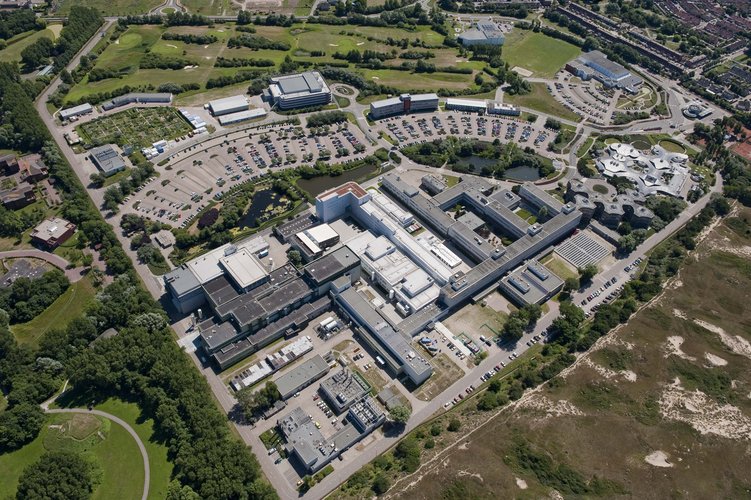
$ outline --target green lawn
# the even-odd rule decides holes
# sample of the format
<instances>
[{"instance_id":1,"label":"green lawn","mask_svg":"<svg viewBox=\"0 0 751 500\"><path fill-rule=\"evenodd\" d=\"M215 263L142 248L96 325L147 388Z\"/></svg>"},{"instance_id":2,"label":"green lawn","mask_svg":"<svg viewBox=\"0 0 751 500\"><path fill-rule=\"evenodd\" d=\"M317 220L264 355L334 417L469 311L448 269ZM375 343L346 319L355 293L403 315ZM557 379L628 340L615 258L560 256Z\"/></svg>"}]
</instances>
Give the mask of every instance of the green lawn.
<instances>
[{"instance_id":1,"label":"green lawn","mask_svg":"<svg viewBox=\"0 0 751 500\"><path fill-rule=\"evenodd\" d=\"M21 52L26 48L41 38L55 39L55 33L52 29L48 28L46 29L34 32L27 32L16 36L8 40L8 46L4 49L0 51L0 62L6 62L21 61Z\"/></svg>"},{"instance_id":2,"label":"green lawn","mask_svg":"<svg viewBox=\"0 0 751 500\"><path fill-rule=\"evenodd\" d=\"M88 277L73 284L54 302L41 314L28 322L12 326L11 329L16 339L20 343L35 345L43 334L50 329L64 327L73 319L79 316L94 296L95 290Z\"/></svg>"},{"instance_id":3,"label":"green lawn","mask_svg":"<svg viewBox=\"0 0 751 500\"><path fill-rule=\"evenodd\" d=\"M579 116L566 108L553 97L547 90L545 83L531 83L532 90L529 94L523 95L514 95L504 94L504 102L529 108L534 110L577 122L581 120Z\"/></svg>"},{"instance_id":4,"label":"green lawn","mask_svg":"<svg viewBox=\"0 0 751 500\"><path fill-rule=\"evenodd\" d=\"M144 443L149 457L151 474L150 481L149 498L155 500L165 498L172 472L173 466L168 460L167 454L168 450L166 445L156 440L154 435L153 420L143 420L139 407L134 403L125 402L118 399L110 399L96 406L100 410L115 415L131 425ZM138 458L138 463L141 468L140 452ZM139 499L141 490L139 488Z\"/></svg>"},{"instance_id":5,"label":"green lawn","mask_svg":"<svg viewBox=\"0 0 751 500\"><path fill-rule=\"evenodd\" d=\"M111 16L145 14L162 3L160 0L61 0L58 10L56 12L57 15L67 15L73 5L85 6L94 8L104 15Z\"/></svg>"},{"instance_id":6,"label":"green lawn","mask_svg":"<svg viewBox=\"0 0 751 500\"><path fill-rule=\"evenodd\" d=\"M533 72L533 76L550 78L569 61L577 57L581 52L580 48L567 42L536 32L515 29L509 34L503 47L502 57L508 63L511 68L518 66Z\"/></svg>"},{"instance_id":7,"label":"green lawn","mask_svg":"<svg viewBox=\"0 0 751 500\"><path fill-rule=\"evenodd\" d=\"M92 496L93 499L107 500L112 498L137 500L141 498L144 477L143 470L143 462L137 444L124 428L103 418L86 415L77 417L67 414L49 415L45 425L36 439L22 448L13 452L0 455L0 498L10 498L14 496L20 475L27 466L37 461L45 451L63 449L84 454L96 460L102 472L101 482ZM158 484L154 482L155 478L152 470L150 498L164 498L166 491L166 484L161 477L157 475ZM88 420L93 426L77 429L84 434L75 433L75 426L69 431L62 432L48 425L69 425L72 418L76 422Z\"/></svg>"},{"instance_id":8,"label":"green lawn","mask_svg":"<svg viewBox=\"0 0 751 500\"><path fill-rule=\"evenodd\" d=\"M229 0L182 0L180 3L192 13L196 13L206 15L232 15L237 11L237 7L232 4Z\"/></svg>"},{"instance_id":9,"label":"green lawn","mask_svg":"<svg viewBox=\"0 0 751 500\"><path fill-rule=\"evenodd\" d=\"M366 79L374 81L387 86L393 86L404 89L423 90L437 90L441 88L450 89L463 89L469 86L474 86L473 75L469 74L441 73L437 72L433 73L411 73L403 71L391 70L364 70L363 72Z\"/></svg>"}]
</instances>

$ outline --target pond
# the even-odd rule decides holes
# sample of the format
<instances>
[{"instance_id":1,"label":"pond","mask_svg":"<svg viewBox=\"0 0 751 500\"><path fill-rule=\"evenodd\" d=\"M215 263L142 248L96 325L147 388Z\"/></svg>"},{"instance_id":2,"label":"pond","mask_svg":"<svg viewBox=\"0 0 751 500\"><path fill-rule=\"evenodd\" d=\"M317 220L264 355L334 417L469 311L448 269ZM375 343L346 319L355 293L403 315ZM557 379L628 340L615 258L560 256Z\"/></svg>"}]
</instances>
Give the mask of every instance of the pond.
<instances>
[{"instance_id":1,"label":"pond","mask_svg":"<svg viewBox=\"0 0 751 500\"><path fill-rule=\"evenodd\" d=\"M504 174L505 179L517 181L536 181L541 178L537 168L526 166L520 166L512 168L506 170ZM484 167L491 167L497 164L498 160L473 155L468 157L460 159L456 165L467 167L474 173L480 173Z\"/></svg>"},{"instance_id":2,"label":"pond","mask_svg":"<svg viewBox=\"0 0 751 500\"><path fill-rule=\"evenodd\" d=\"M351 170L345 171L340 175L336 176L330 176L326 175L317 177L310 179L298 179L297 186L314 197L321 193L350 181L360 181L370 177L373 173L377 172L380 167L376 165L367 164Z\"/></svg>"},{"instance_id":3,"label":"pond","mask_svg":"<svg viewBox=\"0 0 751 500\"><path fill-rule=\"evenodd\" d=\"M238 224L240 229L257 227L268 220L273 218L290 209L292 206L291 202L280 192L273 188L266 188L253 193L252 200L248 211L240 220Z\"/></svg>"}]
</instances>

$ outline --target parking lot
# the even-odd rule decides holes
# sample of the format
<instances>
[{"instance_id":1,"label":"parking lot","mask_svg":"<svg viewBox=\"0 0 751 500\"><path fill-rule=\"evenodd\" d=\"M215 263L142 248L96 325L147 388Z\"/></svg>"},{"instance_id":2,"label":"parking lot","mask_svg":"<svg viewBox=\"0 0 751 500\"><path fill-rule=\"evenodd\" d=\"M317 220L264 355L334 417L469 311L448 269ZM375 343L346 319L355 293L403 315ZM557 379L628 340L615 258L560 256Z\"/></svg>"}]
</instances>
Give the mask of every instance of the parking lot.
<instances>
[{"instance_id":1,"label":"parking lot","mask_svg":"<svg viewBox=\"0 0 751 500\"><path fill-rule=\"evenodd\" d=\"M572 76L565 71L559 72L555 81L547 84L548 91L568 109L591 122L602 125L607 125L611 123L613 113L616 109L616 104L622 92L616 89L607 89L601 84L594 80L586 82Z\"/></svg>"},{"instance_id":2,"label":"parking lot","mask_svg":"<svg viewBox=\"0 0 751 500\"><path fill-rule=\"evenodd\" d=\"M176 226L186 227L199 212L212 200L219 200L223 194L239 184L260 179L272 171L311 163L320 159L340 163L360 159L369 154L372 147L358 127L344 124L315 135L298 126L288 125L266 126L220 138L214 138L173 154L170 162L157 168L161 175L152 179L125 200L125 210Z\"/></svg>"},{"instance_id":3,"label":"parking lot","mask_svg":"<svg viewBox=\"0 0 751 500\"><path fill-rule=\"evenodd\" d=\"M491 141L498 139L504 142L512 142L531 147L540 153L545 152L549 143L555 138L555 134L526 121L516 118L487 115L483 116L468 112L448 111L392 117L378 121L375 127L392 138L401 147L412 144L434 140L449 136Z\"/></svg>"}]
</instances>

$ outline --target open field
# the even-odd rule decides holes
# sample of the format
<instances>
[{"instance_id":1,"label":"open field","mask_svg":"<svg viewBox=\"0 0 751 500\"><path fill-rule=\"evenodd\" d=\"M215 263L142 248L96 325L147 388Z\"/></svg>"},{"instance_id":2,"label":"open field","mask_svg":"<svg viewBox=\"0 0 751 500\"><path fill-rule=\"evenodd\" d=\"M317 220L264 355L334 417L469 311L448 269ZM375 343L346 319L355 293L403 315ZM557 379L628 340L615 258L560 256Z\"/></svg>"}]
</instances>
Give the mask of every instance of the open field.
<instances>
[{"instance_id":1,"label":"open field","mask_svg":"<svg viewBox=\"0 0 751 500\"><path fill-rule=\"evenodd\" d=\"M663 294L638 313L627 324L601 340L571 368L540 389L528 394L442 453L423 465L415 474L397 483L389 492L392 498L498 498L498 492L509 498L575 497L690 498L742 498L751 492L749 444L751 437L751 335L748 328L751 312L745 305L750 298L751 268L748 255L750 210L744 210L741 217L730 217L709 234Z\"/></svg>"},{"instance_id":2,"label":"open field","mask_svg":"<svg viewBox=\"0 0 751 500\"><path fill-rule=\"evenodd\" d=\"M503 47L502 58L508 62L510 68L518 66L533 72L534 77L552 78L566 63L581 54L581 50L573 44L536 32L514 29L507 37Z\"/></svg>"},{"instance_id":3,"label":"open field","mask_svg":"<svg viewBox=\"0 0 751 500\"><path fill-rule=\"evenodd\" d=\"M532 90L529 94L523 95L514 95L504 94L504 102L533 109L534 110L578 122L582 118L559 103L547 90L545 83L531 83Z\"/></svg>"},{"instance_id":4,"label":"open field","mask_svg":"<svg viewBox=\"0 0 751 500\"><path fill-rule=\"evenodd\" d=\"M206 15L233 15L237 10L236 6L229 0L182 0L181 4L188 9L189 13L196 13Z\"/></svg>"},{"instance_id":5,"label":"open field","mask_svg":"<svg viewBox=\"0 0 751 500\"><path fill-rule=\"evenodd\" d=\"M179 112L177 108L171 107L153 107L151 108L132 108L85 123L77 127L77 132L84 143L94 145L113 143L120 145L130 145L136 148L142 148L160 140L171 140L186 134L193 129Z\"/></svg>"},{"instance_id":6,"label":"open field","mask_svg":"<svg viewBox=\"0 0 751 500\"><path fill-rule=\"evenodd\" d=\"M411 45L406 49L388 43L388 39L427 43L435 57L430 59L438 68L449 66L481 71L483 63L458 57L458 50L441 46L444 37L425 26L412 31L393 28L379 28L360 26L333 26L310 24L296 24L290 27L266 26L254 26L255 32L252 36L289 44L289 50L229 48L226 41L239 34L234 23L224 23L212 28L195 26L174 27L150 26L132 26L100 54L94 68L116 72L118 76L90 82L87 76L72 88L65 98L65 102L72 102L94 93L110 92L128 85L135 88L166 83L184 84L197 83L203 86L201 90L188 92L179 97L181 103L199 95L201 104L207 100L210 94L248 89L247 82L216 89L205 89L206 82L210 79L235 75L239 72L248 70L275 71L288 56L297 61L319 65L343 61L334 57L337 52L344 54L352 50L372 50L384 53L395 53L396 57L387 61L387 65L398 66L407 60L398 57L405 50L416 50ZM406 90L462 89L474 86L474 74L447 73L438 71L434 73L415 73L390 69L374 70L359 69L351 64L349 69L359 72L369 80ZM191 63L180 69L141 69L139 65L148 52L169 58L179 58ZM210 34L218 37L218 41L207 45L189 44L181 41L160 39L164 32L187 34ZM220 67L215 65L218 57L229 58L271 60L275 66L262 68L246 67Z\"/></svg>"},{"instance_id":7,"label":"open field","mask_svg":"<svg viewBox=\"0 0 751 500\"><path fill-rule=\"evenodd\" d=\"M5 49L0 50L0 62L6 62L21 61L21 52L27 47L31 45L41 38L47 38L54 41L59 30L50 27L41 31L23 33L14 37L7 41L8 45ZM52 25L56 27L60 25Z\"/></svg>"},{"instance_id":8,"label":"open field","mask_svg":"<svg viewBox=\"0 0 751 500\"><path fill-rule=\"evenodd\" d=\"M133 15L144 14L162 3L160 0L63 0L59 2L59 6L55 14L64 16L69 14L70 8L74 5L89 7L94 8L104 15L111 16Z\"/></svg>"},{"instance_id":9,"label":"open field","mask_svg":"<svg viewBox=\"0 0 751 500\"><path fill-rule=\"evenodd\" d=\"M43 312L29 322L12 326L11 329L18 343L35 345L45 332L53 328L64 328L73 319L81 315L84 310L94 297L95 289L88 278L84 278L73 284Z\"/></svg>"},{"instance_id":10,"label":"open field","mask_svg":"<svg viewBox=\"0 0 751 500\"><path fill-rule=\"evenodd\" d=\"M8 498L13 496L23 469L38 460L45 451L60 450L67 450L83 454L96 462L102 472L101 481L91 498L104 500L110 498L140 500L144 477L142 459L137 444L125 429L103 418L90 415L68 414L57 414L48 416L47 422L36 439L21 449L0 456L0 497Z\"/></svg>"}]
</instances>

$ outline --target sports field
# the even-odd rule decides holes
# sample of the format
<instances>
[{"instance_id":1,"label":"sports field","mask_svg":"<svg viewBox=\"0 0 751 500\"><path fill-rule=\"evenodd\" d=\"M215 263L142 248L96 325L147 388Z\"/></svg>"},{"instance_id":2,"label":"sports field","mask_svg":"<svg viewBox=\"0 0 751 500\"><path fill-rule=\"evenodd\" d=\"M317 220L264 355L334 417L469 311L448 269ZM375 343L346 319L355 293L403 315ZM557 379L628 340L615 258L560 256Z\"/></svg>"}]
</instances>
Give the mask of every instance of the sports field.
<instances>
[{"instance_id":1,"label":"sports field","mask_svg":"<svg viewBox=\"0 0 751 500\"><path fill-rule=\"evenodd\" d=\"M289 56L298 61L319 64L343 62L333 56L338 52L344 54L352 50L372 50L397 56L386 61L387 65L398 66L407 60L399 57L404 50L429 50L434 56L429 61L438 68L450 66L473 70L472 74L449 73L438 71L431 73L417 73L389 69L375 70L362 70L350 65L350 70L356 70L372 81L406 90L462 89L474 86L474 74L482 69L483 63L458 56L458 50L442 46L443 36L426 27L418 27L412 31L393 28L380 28L356 26L331 26L311 24L297 24L290 27L256 26L253 36L288 44L289 50L229 48L226 41L240 33L232 22L209 28L200 26L192 27L132 26L99 55L95 68L117 72L119 77L89 82L88 76L72 88L65 99L66 103L76 101L90 94L113 91L127 85L136 88L148 85L199 83L203 88L209 79L234 75L250 68L214 66L218 57L242 59L271 60L277 67ZM181 69L140 69L140 63L147 53L186 60L189 64ZM175 40L165 40L160 37L166 31L183 34L210 34L217 37L218 41L207 45L190 44ZM201 91L192 91L180 101L199 95ZM427 44L430 48L414 48L413 43ZM396 41L406 40L408 48L404 49ZM247 84L240 82L236 88L247 88Z\"/></svg>"},{"instance_id":2,"label":"sports field","mask_svg":"<svg viewBox=\"0 0 751 500\"><path fill-rule=\"evenodd\" d=\"M76 129L84 144L97 145L112 143L120 145L129 145L139 148L146 147L160 140L170 140L188 133L193 129L175 107L154 107L150 108L132 108L82 124Z\"/></svg>"},{"instance_id":3,"label":"sports field","mask_svg":"<svg viewBox=\"0 0 751 500\"><path fill-rule=\"evenodd\" d=\"M550 78L569 61L581 54L581 49L567 42L536 32L526 30L514 29L506 38L502 51L502 56L511 68L519 66L532 72L534 77Z\"/></svg>"},{"instance_id":4,"label":"sports field","mask_svg":"<svg viewBox=\"0 0 751 500\"><path fill-rule=\"evenodd\" d=\"M529 94L521 95L516 95L504 94L504 102L533 109L533 110L574 121L580 121L581 117L569 110L560 103L547 91L546 83L531 83L532 90Z\"/></svg>"}]
</instances>

